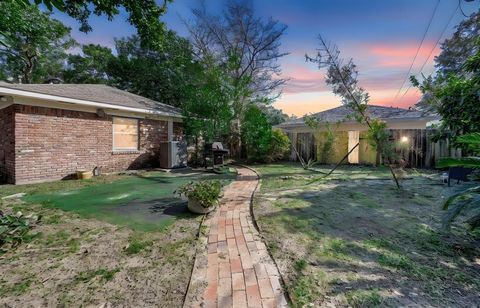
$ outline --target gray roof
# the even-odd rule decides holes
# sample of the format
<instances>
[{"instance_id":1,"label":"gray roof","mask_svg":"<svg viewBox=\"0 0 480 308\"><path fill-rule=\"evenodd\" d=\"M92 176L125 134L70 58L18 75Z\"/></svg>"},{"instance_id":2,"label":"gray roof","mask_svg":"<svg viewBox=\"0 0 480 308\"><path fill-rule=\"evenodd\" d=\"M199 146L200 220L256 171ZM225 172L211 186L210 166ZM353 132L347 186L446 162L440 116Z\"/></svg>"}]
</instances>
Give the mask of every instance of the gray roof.
<instances>
[{"instance_id":1,"label":"gray roof","mask_svg":"<svg viewBox=\"0 0 480 308\"><path fill-rule=\"evenodd\" d=\"M421 111L413 109L404 109L395 107L391 107L372 105L368 105L367 110L368 115L372 118L385 119L383 120L394 119L403 119L428 118L435 119L439 117L432 114L427 114ZM331 123L355 121L353 110L345 106L341 106L311 115L315 117L321 122L327 122ZM278 125L279 127L296 126L300 126L304 125L304 117L296 119Z\"/></svg>"},{"instance_id":2,"label":"gray roof","mask_svg":"<svg viewBox=\"0 0 480 308\"><path fill-rule=\"evenodd\" d=\"M117 106L149 110L149 111L170 116L181 117L181 110L178 108L149 99L135 94L102 84L12 84L0 82L0 87L37 93L62 97L66 98L82 100L100 103L112 105L112 109Z\"/></svg>"}]
</instances>

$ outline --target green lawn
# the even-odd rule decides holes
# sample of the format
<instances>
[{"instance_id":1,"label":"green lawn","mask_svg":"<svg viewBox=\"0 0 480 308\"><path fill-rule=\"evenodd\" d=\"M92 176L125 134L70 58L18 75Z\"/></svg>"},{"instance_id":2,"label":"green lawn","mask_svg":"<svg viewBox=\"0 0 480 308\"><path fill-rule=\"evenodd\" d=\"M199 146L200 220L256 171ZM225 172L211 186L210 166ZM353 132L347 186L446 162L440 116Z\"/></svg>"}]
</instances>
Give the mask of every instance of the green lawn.
<instances>
[{"instance_id":1,"label":"green lawn","mask_svg":"<svg viewBox=\"0 0 480 308\"><path fill-rule=\"evenodd\" d=\"M49 183L36 185L29 185L17 187L18 192L23 190L29 193L22 200L28 203L36 203L78 213L83 217L100 219L114 224L127 226L140 231L147 231L160 230L172 224L177 217L193 217L186 209L185 203L174 192L179 186L190 181L212 178L230 180L234 177L234 173L229 173L220 175L186 171L173 173L157 172L148 172L114 178L108 182L100 180L91 180L86 183L67 183L75 181L58 182L54 184ZM76 184L84 187L76 187L72 184Z\"/></svg>"},{"instance_id":2,"label":"green lawn","mask_svg":"<svg viewBox=\"0 0 480 308\"><path fill-rule=\"evenodd\" d=\"M386 168L355 167L343 166L330 177L311 183L323 175L302 169L298 164L286 164L255 166L261 175L261 191L256 194L254 212L270 250L278 263L296 308L311 304L315 306L325 305L363 307L380 306L476 306L480 289L480 260L479 237L467 231L463 225L458 224L454 226L451 233L440 232L441 205L446 196L461 188L457 186L449 188L441 184L440 177L433 172L409 171L402 183L404 188L398 192ZM322 166L321 171L328 171L328 166Z\"/></svg>"},{"instance_id":3,"label":"green lawn","mask_svg":"<svg viewBox=\"0 0 480 308\"><path fill-rule=\"evenodd\" d=\"M83 181L63 181L19 186L7 185L0 186L0 210L7 214L20 211L26 215L33 213L42 217L25 238L25 242L15 248L0 253L0 307L18 307L22 306L48 307L53 306L66 307L87 306L98 307L107 303L115 307L136 307L144 305L159 307L181 307L189 283L202 217L185 213L185 204L172 194L178 186L188 181L212 178L230 180L234 178L234 173L220 175L189 171L178 173L144 172L134 175L117 175L105 176ZM2 197L22 192L28 194L22 199L2 199Z\"/></svg>"}]
</instances>

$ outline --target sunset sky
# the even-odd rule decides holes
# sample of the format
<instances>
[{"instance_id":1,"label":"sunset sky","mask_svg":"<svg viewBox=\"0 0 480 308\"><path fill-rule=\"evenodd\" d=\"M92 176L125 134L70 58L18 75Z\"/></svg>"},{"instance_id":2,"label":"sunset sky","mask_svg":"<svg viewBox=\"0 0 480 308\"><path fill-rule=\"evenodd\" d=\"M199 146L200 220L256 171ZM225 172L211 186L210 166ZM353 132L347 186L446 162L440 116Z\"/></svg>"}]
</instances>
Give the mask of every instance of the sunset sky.
<instances>
[{"instance_id":1,"label":"sunset sky","mask_svg":"<svg viewBox=\"0 0 480 308\"><path fill-rule=\"evenodd\" d=\"M266 18L271 17L280 21L288 26L287 34L282 40L282 51L291 53L280 60L284 77L290 79L283 89L281 97L275 102L275 106L288 114L303 115L307 113L325 110L340 105L340 99L334 96L324 82L324 71L319 71L314 64L305 62L305 53L313 54L317 45L316 37L321 33L327 40L337 43L344 58L353 58L358 67L360 84L371 94L371 104L402 107L412 106L419 98L418 90L412 88L404 95L409 86L408 79L399 95L395 97L406 77L438 0L310 0L306 1L290 0L253 0L255 10L258 15ZM433 72L433 58L440 51L436 43L442 34L441 41L452 34L454 28L464 17L457 7L458 2L453 0L441 0L437 9L432 23L412 69L411 74L419 75L423 65L422 73L427 75ZM97 43L113 48L114 38L132 35L136 30L125 21L125 15L118 16L111 23L104 17L94 17L90 19L95 31L87 34L79 33L77 21L57 12L54 16L72 27L74 36L80 43ZM163 19L169 28L184 36L188 35L182 20L191 18L190 9L196 6L199 0L175 0L169 7L167 15ZM208 9L215 13L220 13L226 1L218 0L206 0ZM478 1L471 3L462 2L463 11L469 15L478 7Z\"/></svg>"}]
</instances>

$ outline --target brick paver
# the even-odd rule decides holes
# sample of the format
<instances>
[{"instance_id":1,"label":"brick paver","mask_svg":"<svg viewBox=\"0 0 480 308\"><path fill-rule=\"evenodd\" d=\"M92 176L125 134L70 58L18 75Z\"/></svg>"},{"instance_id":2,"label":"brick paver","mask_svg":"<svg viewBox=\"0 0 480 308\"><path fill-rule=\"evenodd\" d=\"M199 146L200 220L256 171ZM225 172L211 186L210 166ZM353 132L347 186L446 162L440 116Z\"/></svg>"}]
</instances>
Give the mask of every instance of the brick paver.
<instances>
[{"instance_id":1,"label":"brick paver","mask_svg":"<svg viewBox=\"0 0 480 308\"><path fill-rule=\"evenodd\" d=\"M204 239L205 247L200 256L198 254L192 278L190 294L196 291L197 295L187 294L186 307L272 307L288 307L280 282L279 273L257 231L253 224L250 212L250 201L258 182L258 178L254 172L246 168L238 168L237 180L230 184L226 189L218 209L208 217L204 223L208 228L208 236Z\"/></svg>"}]
</instances>

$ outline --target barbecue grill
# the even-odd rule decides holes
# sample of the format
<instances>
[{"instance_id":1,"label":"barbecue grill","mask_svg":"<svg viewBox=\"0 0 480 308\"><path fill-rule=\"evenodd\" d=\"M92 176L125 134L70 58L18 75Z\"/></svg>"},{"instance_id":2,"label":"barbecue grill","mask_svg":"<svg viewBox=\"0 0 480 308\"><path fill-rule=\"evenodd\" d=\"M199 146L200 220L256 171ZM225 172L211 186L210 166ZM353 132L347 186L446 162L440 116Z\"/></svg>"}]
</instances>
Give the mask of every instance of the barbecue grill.
<instances>
[{"instance_id":1,"label":"barbecue grill","mask_svg":"<svg viewBox=\"0 0 480 308\"><path fill-rule=\"evenodd\" d=\"M213 169L217 165L224 165L224 156L229 154L229 150L223 148L223 146L221 142L215 142L211 143L206 143L204 149L204 162L205 168L207 168L209 164L209 160L211 162Z\"/></svg>"}]
</instances>

